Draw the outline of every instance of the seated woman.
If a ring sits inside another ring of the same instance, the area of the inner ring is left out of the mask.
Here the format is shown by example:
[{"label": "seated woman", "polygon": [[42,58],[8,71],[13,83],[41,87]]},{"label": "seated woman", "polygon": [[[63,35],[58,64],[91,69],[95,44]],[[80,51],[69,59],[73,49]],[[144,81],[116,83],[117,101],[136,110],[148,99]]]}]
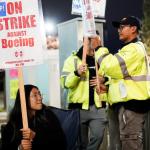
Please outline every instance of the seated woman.
[{"label": "seated woman", "polygon": [[18,150],[18,146],[21,150],[48,150],[46,149],[55,150],[66,150],[66,138],[58,120],[54,113],[45,105],[42,102],[42,96],[37,86],[31,85],[26,85],[24,86],[25,92],[26,103],[27,109],[28,124],[29,128],[27,129],[23,129],[22,120],[21,108],[19,90],[18,90],[14,106],[11,112],[10,113],[9,118],[7,123],[3,129],[2,134],[2,150]]}]

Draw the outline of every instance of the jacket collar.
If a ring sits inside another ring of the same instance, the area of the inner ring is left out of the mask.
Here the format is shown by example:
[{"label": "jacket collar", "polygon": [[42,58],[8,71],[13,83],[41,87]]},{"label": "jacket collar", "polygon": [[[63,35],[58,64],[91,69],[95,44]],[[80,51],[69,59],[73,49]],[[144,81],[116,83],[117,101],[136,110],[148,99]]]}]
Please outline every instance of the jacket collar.
[{"label": "jacket collar", "polygon": [[127,45],[131,43],[135,43],[140,40],[137,38],[136,38],[127,43],[123,43],[122,46],[122,47]]}]

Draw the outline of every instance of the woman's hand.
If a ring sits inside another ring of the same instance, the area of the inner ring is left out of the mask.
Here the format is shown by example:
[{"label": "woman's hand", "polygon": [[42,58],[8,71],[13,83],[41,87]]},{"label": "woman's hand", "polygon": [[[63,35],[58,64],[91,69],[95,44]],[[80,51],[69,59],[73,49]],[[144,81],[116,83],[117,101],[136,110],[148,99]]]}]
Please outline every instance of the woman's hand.
[{"label": "woman's hand", "polygon": [[31,140],[23,139],[22,138],[21,143],[19,147],[19,150],[32,150],[32,145]]},{"label": "woman's hand", "polygon": [[28,140],[33,141],[34,138],[36,133],[32,130],[29,128],[25,129],[21,129],[23,137],[23,139],[30,139]]}]

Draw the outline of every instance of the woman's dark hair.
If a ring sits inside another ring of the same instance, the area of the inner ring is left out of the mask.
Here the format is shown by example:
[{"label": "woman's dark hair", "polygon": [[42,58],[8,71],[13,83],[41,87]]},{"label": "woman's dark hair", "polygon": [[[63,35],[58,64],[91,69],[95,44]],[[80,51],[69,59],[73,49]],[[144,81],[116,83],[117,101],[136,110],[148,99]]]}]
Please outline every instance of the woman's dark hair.
[{"label": "woman's dark hair", "polygon": [[[17,131],[17,130],[21,130],[19,129],[23,128],[22,121],[22,113],[21,108],[20,97],[20,93],[19,89],[18,89],[15,101],[15,103],[9,115],[8,122],[8,124],[11,124],[13,126],[14,130],[13,130],[14,132],[11,140],[13,141],[15,138]],[[30,107],[30,94],[32,89],[34,88],[38,89],[39,88],[35,86],[30,84],[26,84],[28,85],[24,85],[25,99],[26,103],[27,113],[28,123],[29,121],[29,115],[30,111],[29,113]]]},{"label": "woman's dark hair", "polygon": [[[22,125],[22,117],[21,108],[20,97],[20,93],[19,89],[18,89],[16,97],[14,106],[11,111],[9,117],[9,121],[14,124],[18,125],[17,129],[18,127],[19,129]],[[38,89],[39,88],[33,85],[29,84],[28,85],[24,85],[25,98],[26,102],[27,113],[28,119],[29,117],[30,101],[30,94],[32,89],[34,88]]]}]

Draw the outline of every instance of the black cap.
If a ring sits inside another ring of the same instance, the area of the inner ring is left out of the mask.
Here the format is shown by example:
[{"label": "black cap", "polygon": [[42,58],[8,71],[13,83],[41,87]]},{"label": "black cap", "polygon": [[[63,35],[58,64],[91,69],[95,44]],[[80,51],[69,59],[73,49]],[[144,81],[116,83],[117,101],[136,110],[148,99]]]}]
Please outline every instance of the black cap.
[{"label": "black cap", "polygon": [[140,19],[134,16],[128,16],[130,17],[126,17],[122,19],[120,20],[122,21],[113,21],[112,24],[115,28],[119,28],[121,24],[122,25],[127,25],[136,26],[139,31],[141,28],[141,23]]}]

